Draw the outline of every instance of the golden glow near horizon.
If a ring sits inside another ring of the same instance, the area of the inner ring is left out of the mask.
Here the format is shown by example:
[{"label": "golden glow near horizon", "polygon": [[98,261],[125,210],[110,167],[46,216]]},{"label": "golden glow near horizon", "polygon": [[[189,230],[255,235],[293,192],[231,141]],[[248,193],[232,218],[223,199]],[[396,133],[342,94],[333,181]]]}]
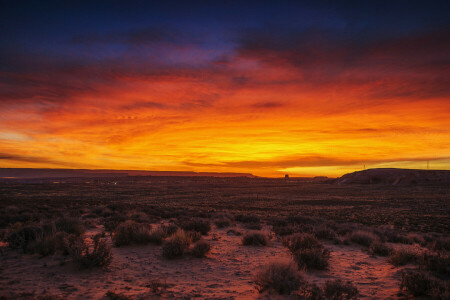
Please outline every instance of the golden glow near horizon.
[{"label": "golden glow near horizon", "polygon": [[299,176],[313,176],[317,175],[336,176],[363,168],[386,167],[425,168],[428,159],[432,169],[450,169],[450,133],[449,102],[447,98],[419,99],[409,98],[375,100],[366,98],[364,89],[345,85],[328,90],[307,88],[294,84],[281,87],[268,84],[263,86],[243,88],[220,87],[216,84],[183,78],[167,78],[156,80],[122,78],[119,86],[103,87],[98,93],[74,95],[71,101],[56,104],[38,101],[22,105],[4,105],[0,117],[0,142],[1,167],[124,169],[224,172],[246,172],[262,176],[280,176],[286,173]]}]

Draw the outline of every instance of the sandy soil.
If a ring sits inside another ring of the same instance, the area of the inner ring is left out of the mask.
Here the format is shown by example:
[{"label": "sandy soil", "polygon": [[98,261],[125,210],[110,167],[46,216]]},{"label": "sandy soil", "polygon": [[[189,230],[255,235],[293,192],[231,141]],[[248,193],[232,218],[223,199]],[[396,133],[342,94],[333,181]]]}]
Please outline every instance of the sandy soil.
[{"label": "sandy soil", "polygon": [[[42,258],[35,256],[19,254],[15,251],[4,249],[0,257],[0,295],[27,293],[38,295],[45,294],[61,295],[68,299],[101,299],[109,290],[133,296],[137,299],[168,298],[188,298],[192,297],[222,299],[251,299],[259,296],[252,281],[253,276],[257,269],[271,260],[286,260],[291,258],[286,248],[282,246],[280,240],[272,240],[269,247],[247,247],[241,245],[241,237],[227,234],[227,229],[213,229],[205,239],[211,242],[212,249],[207,258],[201,259],[188,256],[177,260],[167,260],[162,258],[162,247],[153,245],[113,248],[114,260],[107,270],[80,270],[69,261],[58,256]],[[306,273],[305,277],[310,281],[321,285],[328,279],[339,278],[353,281],[360,292],[362,299],[380,299],[395,298],[401,276],[400,270],[387,263],[386,258],[372,257],[356,246],[341,246],[325,244],[331,250],[330,271]],[[152,290],[151,283],[156,280],[169,285],[156,293]],[[101,232],[103,228],[99,227],[89,232],[90,235]]]}]

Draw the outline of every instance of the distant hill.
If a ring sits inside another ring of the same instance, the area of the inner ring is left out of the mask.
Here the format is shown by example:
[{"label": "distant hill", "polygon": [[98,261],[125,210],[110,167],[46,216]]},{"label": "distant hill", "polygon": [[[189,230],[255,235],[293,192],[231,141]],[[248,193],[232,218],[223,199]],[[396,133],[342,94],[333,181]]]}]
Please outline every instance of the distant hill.
[{"label": "distant hill", "polygon": [[333,183],[340,184],[376,184],[399,185],[441,185],[448,184],[450,187],[450,170],[430,170],[408,169],[384,168],[379,168],[375,169],[370,169],[346,174],[339,178],[333,180]]},{"label": "distant hill", "polygon": [[0,168],[0,178],[56,178],[79,177],[115,177],[138,176],[199,176],[222,177],[255,177],[254,175],[247,173],[235,173],[195,172],[173,171],[151,171],[129,170],[100,170],[78,169],[43,169],[21,168]]}]

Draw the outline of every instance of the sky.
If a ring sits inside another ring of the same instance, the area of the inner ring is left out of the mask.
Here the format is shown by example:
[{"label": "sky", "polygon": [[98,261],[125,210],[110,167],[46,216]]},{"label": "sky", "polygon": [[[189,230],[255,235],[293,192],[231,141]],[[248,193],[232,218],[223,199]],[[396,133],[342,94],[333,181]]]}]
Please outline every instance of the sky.
[{"label": "sky", "polygon": [[428,160],[430,169],[450,169],[450,1],[166,1],[2,1],[0,6],[0,167],[119,169],[222,172],[243,172],[263,176],[336,176],[366,168],[392,167],[407,168],[426,168]]}]

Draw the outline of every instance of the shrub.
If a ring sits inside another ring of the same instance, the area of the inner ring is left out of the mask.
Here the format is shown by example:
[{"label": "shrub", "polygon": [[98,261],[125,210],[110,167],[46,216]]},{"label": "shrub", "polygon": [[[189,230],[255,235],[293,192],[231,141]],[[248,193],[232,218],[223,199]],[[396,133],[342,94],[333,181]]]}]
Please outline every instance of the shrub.
[{"label": "shrub", "polygon": [[163,256],[166,258],[171,259],[175,258],[182,257],[185,251],[189,246],[191,242],[191,238],[182,230],[179,230],[175,233],[164,243],[163,248]]},{"label": "shrub", "polygon": [[71,257],[76,264],[82,268],[105,267],[111,263],[112,259],[111,247],[107,244],[105,240],[100,238],[100,235],[96,235],[93,239],[93,243],[92,252],[84,239],[81,238],[76,241],[70,250]]},{"label": "shrub", "polygon": [[353,299],[357,299],[358,293],[358,291],[356,287],[349,281],[345,283],[341,280],[339,279],[335,279],[337,280],[332,280],[326,281],[324,288],[324,290],[325,298],[330,300]]},{"label": "shrub", "polygon": [[105,295],[106,298],[112,300],[128,300],[132,299],[132,298],[121,293],[117,293],[113,291],[108,291]]},{"label": "shrub", "polygon": [[330,255],[330,251],[324,248],[323,246],[315,236],[311,234],[305,233],[293,235],[283,240],[284,245],[290,250],[294,257],[294,259],[297,263],[300,269],[319,269],[319,270],[327,268]]},{"label": "shrub", "polygon": [[448,238],[441,237],[443,238],[437,238],[427,244],[427,247],[433,251],[450,251],[450,238],[446,237]]},{"label": "shrub", "polygon": [[209,243],[203,240],[201,240],[194,244],[194,245],[191,251],[192,255],[193,255],[198,258],[206,257],[204,256],[210,251],[211,247]]},{"label": "shrub", "polygon": [[126,217],[121,214],[115,213],[111,215],[102,219],[101,223],[104,227],[106,231],[111,232],[113,232],[117,227],[121,223],[126,221]]},{"label": "shrub", "polygon": [[313,269],[322,270],[327,269],[329,265],[330,251],[324,248],[316,247],[317,248],[305,249],[300,249],[292,253],[297,264],[300,269]]},{"label": "shrub", "polygon": [[314,235],[306,233],[302,233],[300,234],[296,234],[289,237],[285,239],[284,240],[283,242],[288,249],[292,252],[302,249],[323,248],[323,246],[320,242]]},{"label": "shrub", "polygon": [[161,245],[165,236],[166,236],[165,232],[161,229],[155,229],[150,232],[148,238],[148,242],[158,245]]},{"label": "shrub", "polygon": [[298,290],[303,281],[303,278],[297,268],[293,263],[285,262],[272,262],[262,268],[256,275],[254,280],[256,284],[259,292],[262,292],[268,290],[282,295],[286,294],[290,294],[295,291]]},{"label": "shrub", "polygon": [[225,218],[222,218],[215,220],[214,223],[217,227],[218,228],[225,228],[230,226],[231,224],[230,220]]},{"label": "shrub", "polygon": [[371,255],[388,256],[389,256],[392,251],[392,248],[385,243],[382,242],[378,240],[377,240],[373,242],[372,243],[369,248],[369,252]]},{"label": "shrub", "polygon": [[203,235],[207,235],[211,228],[209,221],[202,219],[191,219],[193,220],[189,220],[181,222],[180,227],[185,230],[188,231],[195,231],[199,232]]},{"label": "shrub", "polygon": [[69,234],[74,234],[78,236],[82,235],[86,230],[84,225],[82,221],[80,219],[73,217],[66,217],[62,218],[58,218],[55,222],[55,226],[57,231],[60,231],[65,232]]},{"label": "shrub", "polygon": [[318,225],[320,226],[315,226],[313,229],[313,233],[317,238],[322,239],[334,239],[336,236],[336,232],[332,229],[325,225]]},{"label": "shrub", "polygon": [[27,252],[29,245],[33,242],[37,240],[39,236],[43,234],[41,227],[36,225],[22,225],[18,224],[7,233],[6,239],[10,248],[15,249],[21,249],[25,252]]},{"label": "shrub", "polygon": [[378,238],[374,233],[367,231],[357,230],[359,231],[352,232],[350,236],[350,240],[355,243],[368,247],[375,241],[379,239]]},{"label": "shrub", "polygon": [[264,234],[260,232],[253,232],[245,234],[242,240],[243,245],[248,246],[266,246],[268,243],[268,237]]},{"label": "shrub", "polygon": [[427,295],[431,289],[432,285],[432,281],[429,276],[422,272],[412,271],[414,272],[402,272],[402,280],[400,286],[401,290],[405,289],[414,296],[418,296]]},{"label": "shrub", "polygon": [[137,223],[134,221],[129,220],[122,223],[118,226],[114,232],[113,241],[115,246],[120,246],[129,245],[133,243],[142,244],[148,243],[150,240],[150,228],[149,224]]},{"label": "shrub", "polygon": [[166,236],[170,236],[177,232],[179,228],[175,224],[171,223],[167,225],[161,225],[161,229],[164,231]]},{"label": "shrub", "polygon": [[420,258],[420,264],[428,270],[431,271],[435,272],[440,274],[449,276],[450,274],[450,255],[446,253],[440,252],[433,252],[430,251],[423,253]]},{"label": "shrub", "polygon": [[186,233],[190,239],[192,243],[193,242],[196,242],[200,240],[202,236],[200,232],[194,231],[187,231]]},{"label": "shrub", "polygon": [[405,248],[399,248],[401,249],[393,250],[389,258],[389,262],[395,266],[401,266],[406,265],[406,264],[415,262],[417,259],[417,253],[409,249]]},{"label": "shrub", "polygon": [[260,218],[256,216],[252,215],[249,215],[239,214],[234,217],[235,219],[235,221],[243,223],[260,223]]}]

